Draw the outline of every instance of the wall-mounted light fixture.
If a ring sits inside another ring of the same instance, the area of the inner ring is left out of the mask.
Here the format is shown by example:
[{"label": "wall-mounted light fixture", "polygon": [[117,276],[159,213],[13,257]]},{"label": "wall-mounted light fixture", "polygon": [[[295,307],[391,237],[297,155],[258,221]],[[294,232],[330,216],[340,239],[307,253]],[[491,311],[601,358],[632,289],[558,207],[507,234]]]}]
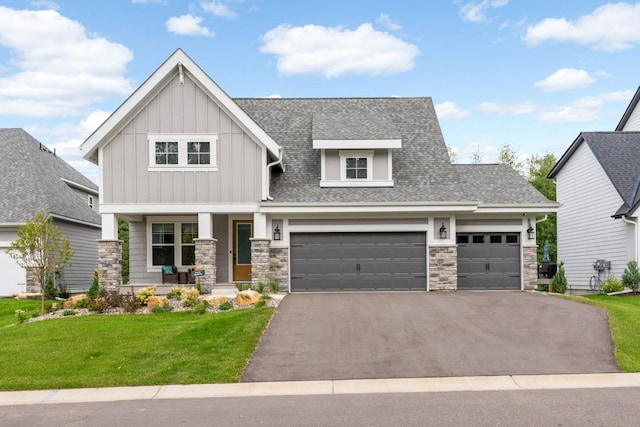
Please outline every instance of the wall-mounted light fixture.
[{"label": "wall-mounted light fixture", "polygon": [[439,230],[440,235],[440,239],[446,239],[447,237],[447,229],[443,222]]},{"label": "wall-mounted light fixture", "polygon": [[532,226],[530,218],[528,221],[528,225],[527,234],[529,240],[533,240],[535,237],[535,230]]},{"label": "wall-mounted light fixture", "polygon": [[273,240],[279,241],[280,239],[281,241],[281,233],[280,229],[278,225],[276,225],[273,231]]}]

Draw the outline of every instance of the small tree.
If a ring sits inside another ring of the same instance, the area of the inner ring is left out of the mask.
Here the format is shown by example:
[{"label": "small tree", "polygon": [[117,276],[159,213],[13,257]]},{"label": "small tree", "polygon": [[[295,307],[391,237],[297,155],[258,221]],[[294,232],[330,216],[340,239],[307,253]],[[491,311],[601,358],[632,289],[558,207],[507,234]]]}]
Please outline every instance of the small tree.
[{"label": "small tree", "polygon": [[567,291],[568,285],[564,269],[564,264],[565,263],[561,262],[558,267],[557,271],[553,278],[551,286],[551,291],[557,293],[563,294]]},{"label": "small tree", "polygon": [[523,173],[523,164],[518,159],[518,155],[515,149],[508,143],[503,143],[500,147],[498,156],[500,163],[507,164],[511,166],[515,171],[522,175]]},{"label": "small tree", "polygon": [[15,260],[21,268],[35,271],[41,294],[41,314],[44,314],[44,308],[46,279],[50,274],[54,274],[56,269],[62,269],[68,262],[75,252],[70,247],[70,243],[66,237],[62,235],[57,227],[53,225],[53,219],[44,211],[36,214],[34,218],[18,228],[17,239],[11,243],[7,252],[9,256]]},{"label": "small tree", "polygon": [[636,261],[629,261],[622,275],[622,282],[625,287],[627,287],[637,293],[638,289],[640,286],[640,270]]}]

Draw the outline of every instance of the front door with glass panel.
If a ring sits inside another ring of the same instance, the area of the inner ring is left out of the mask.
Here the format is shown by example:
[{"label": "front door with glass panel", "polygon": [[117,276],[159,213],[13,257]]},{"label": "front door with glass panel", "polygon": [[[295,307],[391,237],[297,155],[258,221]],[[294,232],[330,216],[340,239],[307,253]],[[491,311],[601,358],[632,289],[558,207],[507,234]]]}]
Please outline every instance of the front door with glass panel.
[{"label": "front door with glass panel", "polygon": [[250,240],[253,236],[253,220],[233,220],[233,227],[234,232],[233,239],[233,281],[251,281],[251,242]]}]

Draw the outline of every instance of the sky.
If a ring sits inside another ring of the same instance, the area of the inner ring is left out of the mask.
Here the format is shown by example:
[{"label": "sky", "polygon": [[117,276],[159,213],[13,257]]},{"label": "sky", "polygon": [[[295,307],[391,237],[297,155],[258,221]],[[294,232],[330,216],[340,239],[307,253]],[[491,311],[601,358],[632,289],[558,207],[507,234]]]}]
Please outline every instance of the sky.
[{"label": "sky", "polygon": [[483,163],[496,162],[500,146],[508,143],[523,160],[532,155],[554,154],[559,158],[581,131],[613,131],[640,83],[640,1],[611,2],[588,0],[241,0],[0,0],[0,128],[23,128],[95,182],[99,180],[96,166],[82,160],[79,148],[83,141],[176,50],[181,47],[230,97],[432,97],[446,143],[456,154],[456,163],[471,163],[474,151],[479,150]]}]

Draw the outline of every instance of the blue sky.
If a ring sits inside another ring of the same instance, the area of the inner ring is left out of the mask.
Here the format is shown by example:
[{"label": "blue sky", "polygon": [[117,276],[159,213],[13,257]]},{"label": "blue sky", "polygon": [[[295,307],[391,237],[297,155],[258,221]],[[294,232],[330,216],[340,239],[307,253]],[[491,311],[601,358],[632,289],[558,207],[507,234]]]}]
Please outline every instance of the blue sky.
[{"label": "blue sky", "polygon": [[640,83],[640,1],[614,2],[583,0],[307,0],[204,0],[188,1],[166,0],[3,0],[0,4],[0,127],[23,127],[92,179],[97,180],[97,169],[80,158],[79,146],[83,140],[179,46],[232,97],[309,97],[432,96],[446,141],[457,153],[457,163],[469,162],[475,146],[479,147],[484,162],[495,162],[499,146],[508,142],[522,157],[550,152],[560,156],[580,131],[613,130]]}]

